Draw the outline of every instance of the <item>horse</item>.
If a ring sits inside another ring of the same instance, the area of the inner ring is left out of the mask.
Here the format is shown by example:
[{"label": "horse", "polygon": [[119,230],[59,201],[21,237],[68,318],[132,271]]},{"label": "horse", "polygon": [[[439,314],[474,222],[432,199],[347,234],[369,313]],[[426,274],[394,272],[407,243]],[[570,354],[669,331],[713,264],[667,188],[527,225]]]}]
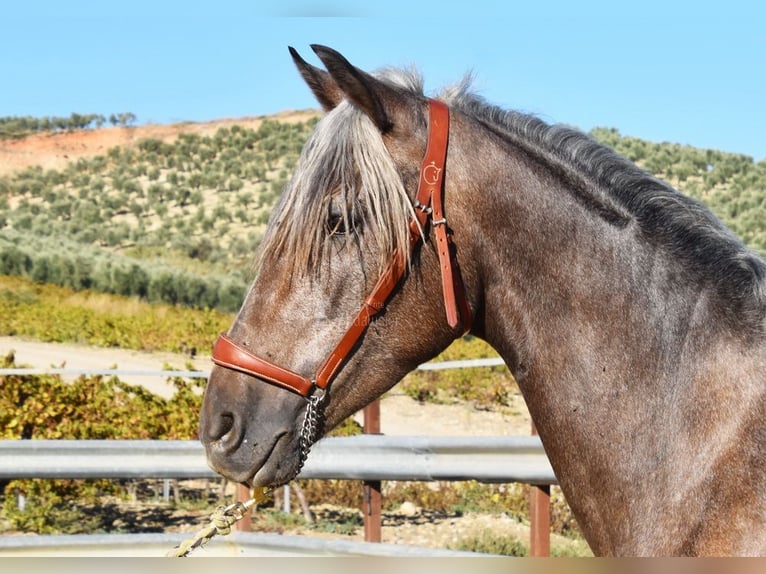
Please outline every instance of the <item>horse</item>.
[{"label": "horse", "polygon": [[252,486],[281,485],[298,475],[313,442],[467,333],[486,340],[504,360],[518,384],[565,497],[590,547],[599,556],[764,555],[766,544],[766,262],[742,243],[710,210],[578,130],[489,104],[464,81],[426,98],[418,71],[387,68],[368,74],[330,47],[311,45],[324,67],[313,66],[290,47],[293,62],[325,112],[304,147],[296,169],[272,214],[256,256],[254,279],[231,328],[214,343],[212,369],[201,406],[199,436],[212,469],[234,481]]}]

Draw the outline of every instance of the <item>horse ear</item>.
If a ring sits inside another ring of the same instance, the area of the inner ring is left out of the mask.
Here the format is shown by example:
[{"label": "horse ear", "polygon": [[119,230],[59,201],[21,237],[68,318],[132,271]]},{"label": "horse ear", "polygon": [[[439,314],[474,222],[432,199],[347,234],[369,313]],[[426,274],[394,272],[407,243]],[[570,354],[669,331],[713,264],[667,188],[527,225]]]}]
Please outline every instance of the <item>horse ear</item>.
[{"label": "horse ear", "polygon": [[403,95],[399,92],[367,73],[355,67],[336,51],[327,47],[315,44],[310,46],[326,67],[331,77],[346,97],[368,115],[382,133],[388,132],[394,125],[393,118],[397,108],[397,104],[402,104]]},{"label": "horse ear", "polygon": [[288,47],[293,60],[301,75],[325,111],[330,111],[336,107],[344,98],[344,94],[332,78],[326,71],[311,65],[305,61],[293,47]]}]

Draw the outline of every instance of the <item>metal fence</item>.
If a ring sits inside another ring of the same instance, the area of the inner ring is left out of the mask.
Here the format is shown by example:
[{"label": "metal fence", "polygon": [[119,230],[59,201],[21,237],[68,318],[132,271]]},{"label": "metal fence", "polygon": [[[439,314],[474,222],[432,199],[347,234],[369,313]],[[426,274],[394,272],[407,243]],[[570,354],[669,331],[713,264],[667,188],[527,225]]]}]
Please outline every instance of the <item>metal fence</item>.
[{"label": "metal fence", "polygon": [[[449,481],[472,480],[491,483],[517,482],[544,485],[555,484],[556,480],[538,436],[481,437],[446,437],[358,435],[350,437],[331,437],[320,440],[314,446],[298,479],[343,479],[367,481],[393,480],[416,481]],[[0,479],[42,478],[47,479],[76,478],[147,479],[154,478],[181,479],[218,477],[208,466],[202,445],[195,441],[120,440],[0,440]],[[102,537],[60,537],[46,541],[44,537],[33,544],[20,538],[0,540],[0,554],[43,552],[52,548],[62,552],[60,545],[68,545],[70,552],[84,552],[86,547],[100,546],[102,552],[126,550],[126,540]],[[410,555],[416,550],[404,548],[395,551],[385,546],[377,550],[363,545],[345,548],[347,553],[371,555],[388,551]],[[270,551],[256,547],[267,543],[258,538],[246,539],[236,552],[257,553]],[[296,542],[297,546],[290,552],[300,553],[308,542]],[[340,551],[329,545],[327,552]],[[315,548],[309,544],[308,551],[315,552]]]},{"label": "metal fence", "polygon": [[[348,437],[331,437],[320,440],[314,446],[298,479],[327,479],[417,481],[450,481],[471,480],[492,483],[556,484],[556,479],[538,437],[446,437],[359,435]],[[218,476],[208,467],[203,446],[197,441],[117,440],[0,440],[0,479],[42,478],[49,479],[72,478],[213,478]]]},{"label": "metal fence", "polygon": [[[358,557],[419,557],[444,558],[477,556],[477,553],[411,545],[362,542],[357,540],[314,538],[305,536],[236,531],[224,537],[217,537],[193,553],[192,557],[319,557],[335,556]],[[188,538],[188,534],[143,533],[139,534],[95,534],[0,537],[0,557],[161,557]],[[46,572],[57,567],[51,562]],[[113,569],[114,563],[110,562],[108,568]],[[117,564],[118,572],[137,570],[120,570]],[[104,564],[98,567],[103,570]]]},{"label": "metal fence", "polygon": [[[534,485],[531,497],[532,553],[547,554],[549,548],[548,487],[557,481],[538,436],[468,437],[389,436],[369,434],[357,436],[324,438],[315,444],[298,479],[344,479],[364,481],[366,489],[382,480],[423,481],[449,481],[472,480],[489,483],[524,483]],[[173,479],[218,477],[207,465],[203,447],[196,441],[108,440],[0,440],[0,479],[43,478],[92,478],[137,479],[160,478]],[[143,371],[112,369],[99,370],[0,368],[0,375],[55,375],[152,376],[203,378],[210,374],[203,371]],[[499,357],[423,364],[418,369],[425,370],[495,366],[504,365]],[[7,542],[0,545],[0,551],[10,549]],[[366,534],[369,517],[365,516]]]},{"label": "metal fence", "polygon": [[[154,376],[192,378],[209,378],[210,371],[194,370],[169,370],[109,369],[48,368],[31,368],[15,367],[13,368],[0,368],[0,375],[35,376],[47,375],[70,376],[125,376],[148,377]],[[416,370],[442,370],[458,368],[468,368],[502,366],[506,365],[500,357],[483,358],[424,363],[418,366]]]}]

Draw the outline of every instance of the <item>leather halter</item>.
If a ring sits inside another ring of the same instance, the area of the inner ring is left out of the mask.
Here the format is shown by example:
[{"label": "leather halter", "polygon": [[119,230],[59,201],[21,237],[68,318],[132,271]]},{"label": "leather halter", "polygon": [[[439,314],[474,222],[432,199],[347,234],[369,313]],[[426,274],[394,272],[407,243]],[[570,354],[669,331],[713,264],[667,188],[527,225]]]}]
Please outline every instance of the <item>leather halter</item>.
[{"label": "leather halter", "polygon": [[[449,108],[443,103],[429,98],[429,130],[427,148],[422,164],[415,206],[415,218],[410,219],[410,251],[414,250],[429,220],[435,231],[442,278],[442,287],[448,324],[455,330],[462,323],[463,333],[470,331],[471,314],[460,275],[443,208],[444,175],[449,129]],[[216,365],[238,371],[266,381],[308,398],[318,389],[325,391],[375,315],[380,312],[405,273],[406,261],[404,253],[397,251],[342,338],[318,370],[313,379],[274,364],[248,350],[225,334],[221,334],[214,345],[212,359]]]}]

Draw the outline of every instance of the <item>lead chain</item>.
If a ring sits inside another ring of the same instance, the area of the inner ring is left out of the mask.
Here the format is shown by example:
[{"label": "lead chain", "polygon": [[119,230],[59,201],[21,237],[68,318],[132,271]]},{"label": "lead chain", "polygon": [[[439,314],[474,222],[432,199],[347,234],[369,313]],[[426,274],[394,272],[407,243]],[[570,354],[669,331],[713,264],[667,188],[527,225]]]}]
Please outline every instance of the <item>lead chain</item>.
[{"label": "lead chain", "polygon": [[311,447],[316,440],[319,429],[321,416],[322,414],[321,409],[323,405],[326,393],[322,392],[318,392],[307,398],[308,402],[303,422],[299,439],[300,459],[295,475],[297,476],[305,463]]}]

